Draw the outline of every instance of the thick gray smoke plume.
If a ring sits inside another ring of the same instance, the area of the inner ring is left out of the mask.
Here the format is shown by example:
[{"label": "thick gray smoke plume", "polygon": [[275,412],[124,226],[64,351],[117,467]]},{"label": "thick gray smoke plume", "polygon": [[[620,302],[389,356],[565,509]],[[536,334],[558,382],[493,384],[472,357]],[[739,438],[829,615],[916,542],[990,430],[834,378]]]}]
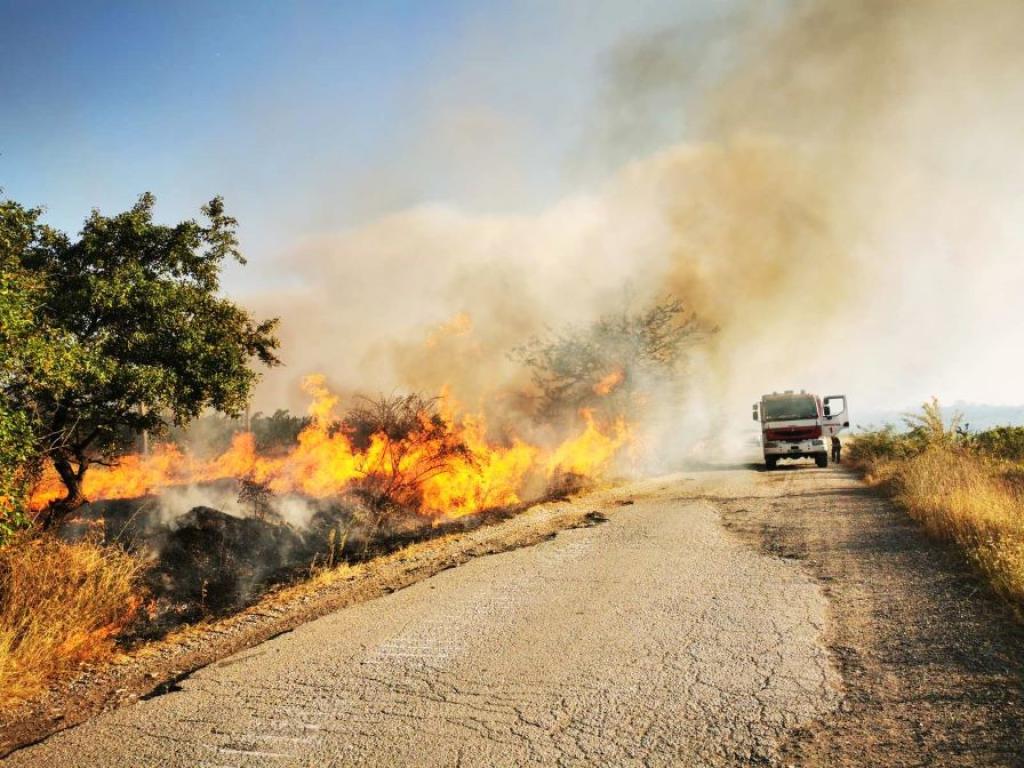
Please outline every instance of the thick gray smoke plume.
[{"label": "thick gray smoke plume", "polygon": [[476,215],[446,205],[404,210],[349,231],[306,239],[287,256],[301,284],[291,292],[263,297],[259,310],[281,315],[286,368],[269,375],[259,395],[263,407],[302,406],[295,384],[304,373],[322,371],[339,390],[437,390],[446,384],[467,408],[511,402],[526,377],[506,353],[531,335],[569,323],[584,323],[628,300],[636,305],[672,293],[721,331],[695,352],[687,398],[657,404],[662,441],[682,449],[745,424],[749,403],[765,390],[795,388],[850,394],[852,405],[901,406],[930,395],[998,402],[1019,401],[1021,327],[1015,306],[1022,282],[1024,135],[1024,47],[1019,45],[1024,6],[1012,0],[899,2],[881,1],[776,4],[716,28],[709,67],[696,67],[673,31],[620,42],[628,56],[609,55],[607,94],[647,94],[643,109],[659,118],[678,113],[673,97],[690,104],[674,143],[640,157],[617,145],[616,156],[633,157],[607,179],[532,215]]}]

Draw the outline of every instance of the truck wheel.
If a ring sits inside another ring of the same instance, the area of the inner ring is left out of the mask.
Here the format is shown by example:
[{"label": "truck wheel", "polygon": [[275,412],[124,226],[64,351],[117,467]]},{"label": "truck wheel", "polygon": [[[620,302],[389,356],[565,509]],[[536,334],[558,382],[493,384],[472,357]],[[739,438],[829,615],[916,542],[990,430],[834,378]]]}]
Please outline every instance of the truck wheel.
[{"label": "truck wheel", "polygon": [[773,456],[766,456],[765,459],[766,469],[771,470],[776,468],[777,461],[777,457]]},{"label": "truck wheel", "polygon": [[816,465],[820,468],[824,468],[828,466],[828,454],[824,452],[816,454],[815,459]]}]

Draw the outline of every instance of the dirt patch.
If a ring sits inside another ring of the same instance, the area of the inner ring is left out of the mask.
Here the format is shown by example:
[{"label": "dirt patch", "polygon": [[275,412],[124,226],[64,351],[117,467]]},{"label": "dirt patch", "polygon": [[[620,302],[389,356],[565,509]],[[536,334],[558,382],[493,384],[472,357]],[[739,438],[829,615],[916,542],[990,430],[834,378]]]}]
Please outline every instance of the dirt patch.
[{"label": "dirt patch", "polygon": [[843,682],[843,700],[834,715],[794,731],[782,751],[785,763],[804,766],[1024,766],[1024,629],[1008,606],[991,593],[956,553],[926,537],[917,525],[852,475],[841,470],[787,474],[783,484],[763,484],[763,497],[716,500],[728,529],[761,552],[796,560],[818,581],[829,600],[830,612],[826,641]]},{"label": "dirt patch", "polygon": [[[161,641],[145,644],[111,663],[83,670],[77,677],[54,686],[42,696],[0,716],[0,757],[83,721],[100,712],[144,697],[172,693],[175,685],[197,669],[272,638],[320,616],[400,589],[476,557],[536,544],[570,527],[595,524],[587,514],[603,501],[615,499],[615,492],[606,490],[576,501],[543,503],[501,522],[452,532],[408,546],[365,563],[324,571],[307,582],[278,588],[247,608],[226,618],[177,631]],[[210,524],[215,526],[220,518],[208,515]]]}]

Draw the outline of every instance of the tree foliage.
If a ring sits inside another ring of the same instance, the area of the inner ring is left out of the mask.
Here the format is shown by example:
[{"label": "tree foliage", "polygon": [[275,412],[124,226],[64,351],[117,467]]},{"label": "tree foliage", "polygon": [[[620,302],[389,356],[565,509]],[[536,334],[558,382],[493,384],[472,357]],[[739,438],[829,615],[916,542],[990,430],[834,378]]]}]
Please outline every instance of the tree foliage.
[{"label": "tree foliage", "polygon": [[218,295],[221,267],[228,258],[244,263],[238,248],[235,220],[227,215],[219,197],[203,207],[204,221],[188,220],[170,227],[153,223],[154,196],[145,193],[129,211],[109,217],[93,210],[77,239],[38,224],[38,210],[27,210],[13,202],[5,201],[2,240],[6,260],[31,288],[29,315],[40,349],[13,369],[4,369],[3,395],[6,408],[31,421],[38,454],[52,461],[69,494],[53,515],[68,512],[83,501],[81,481],[90,463],[107,461],[125,433],[162,432],[171,424],[183,424],[209,408],[235,416],[244,409],[258,374],[249,366],[253,358],[267,365],[277,364],[275,320],[256,322],[245,309]]},{"label": "tree foliage", "polygon": [[26,508],[26,497],[36,473],[38,462],[33,449],[33,435],[27,418],[22,414],[8,410],[4,405],[0,404],[0,544],[18,529],[26,526],[29,521]]},{"label": "tree foliage", "polygon": [[255,438],[257,449],[262,452],[271,452],[290,449],[297,444],[299,435],[311,422],[310,417],[293,415],[287,409],[277,409],[274,413],[268,416],[262,413],[258,413],[253,416],[251,422],[251,430]]},{"label": "tree foliage", "polygon": [[[245,420],[237,416],[230,417],[217,413],[209,412],[181,427],[171,426],[164,438],[164,442],[174,443],[202,454],[218,454],[228,449],[234,437],[245,429]],[[295,415],[284,409],[277,409],[270,416],[258,411],[250,416],[249,426],[254,438],[257,451],[266,454],[286,451],[297,445],[299,433],[312,422],[308,416]]]},{"label": "tree foliage", "polygon": [[39,465],[38,453],[30,414],[18,407],[18,403],[12,396],[14,388],[59,366],[61,348],[34,326],[35,309],[42,301],[39,284],[21,265],[19,255],[39,239],[42,229],[38,221],[41,212],[37,209],[27,209],[10,201],[0,200],[0,358],[3,362],[0,372],[0,543],[15,530],[27,524],[25,500]]}]

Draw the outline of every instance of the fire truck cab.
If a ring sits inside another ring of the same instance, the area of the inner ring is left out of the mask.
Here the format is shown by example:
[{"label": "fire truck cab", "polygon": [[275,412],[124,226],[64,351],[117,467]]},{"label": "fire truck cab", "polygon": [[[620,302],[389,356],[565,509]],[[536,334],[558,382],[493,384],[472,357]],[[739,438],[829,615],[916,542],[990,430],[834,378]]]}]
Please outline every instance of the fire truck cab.
[{"label": "fire truck cab", "polygon": [[753,405],[753,419],[761,424],[761,440],[766,467],[773,470],[780,459],[813,458],[818,467],[827,467],[831,438],[850,425],[845,395],[832,395],[821,397],[802,391],[798,393],[791,391],[763,395],[759,403]]}]

